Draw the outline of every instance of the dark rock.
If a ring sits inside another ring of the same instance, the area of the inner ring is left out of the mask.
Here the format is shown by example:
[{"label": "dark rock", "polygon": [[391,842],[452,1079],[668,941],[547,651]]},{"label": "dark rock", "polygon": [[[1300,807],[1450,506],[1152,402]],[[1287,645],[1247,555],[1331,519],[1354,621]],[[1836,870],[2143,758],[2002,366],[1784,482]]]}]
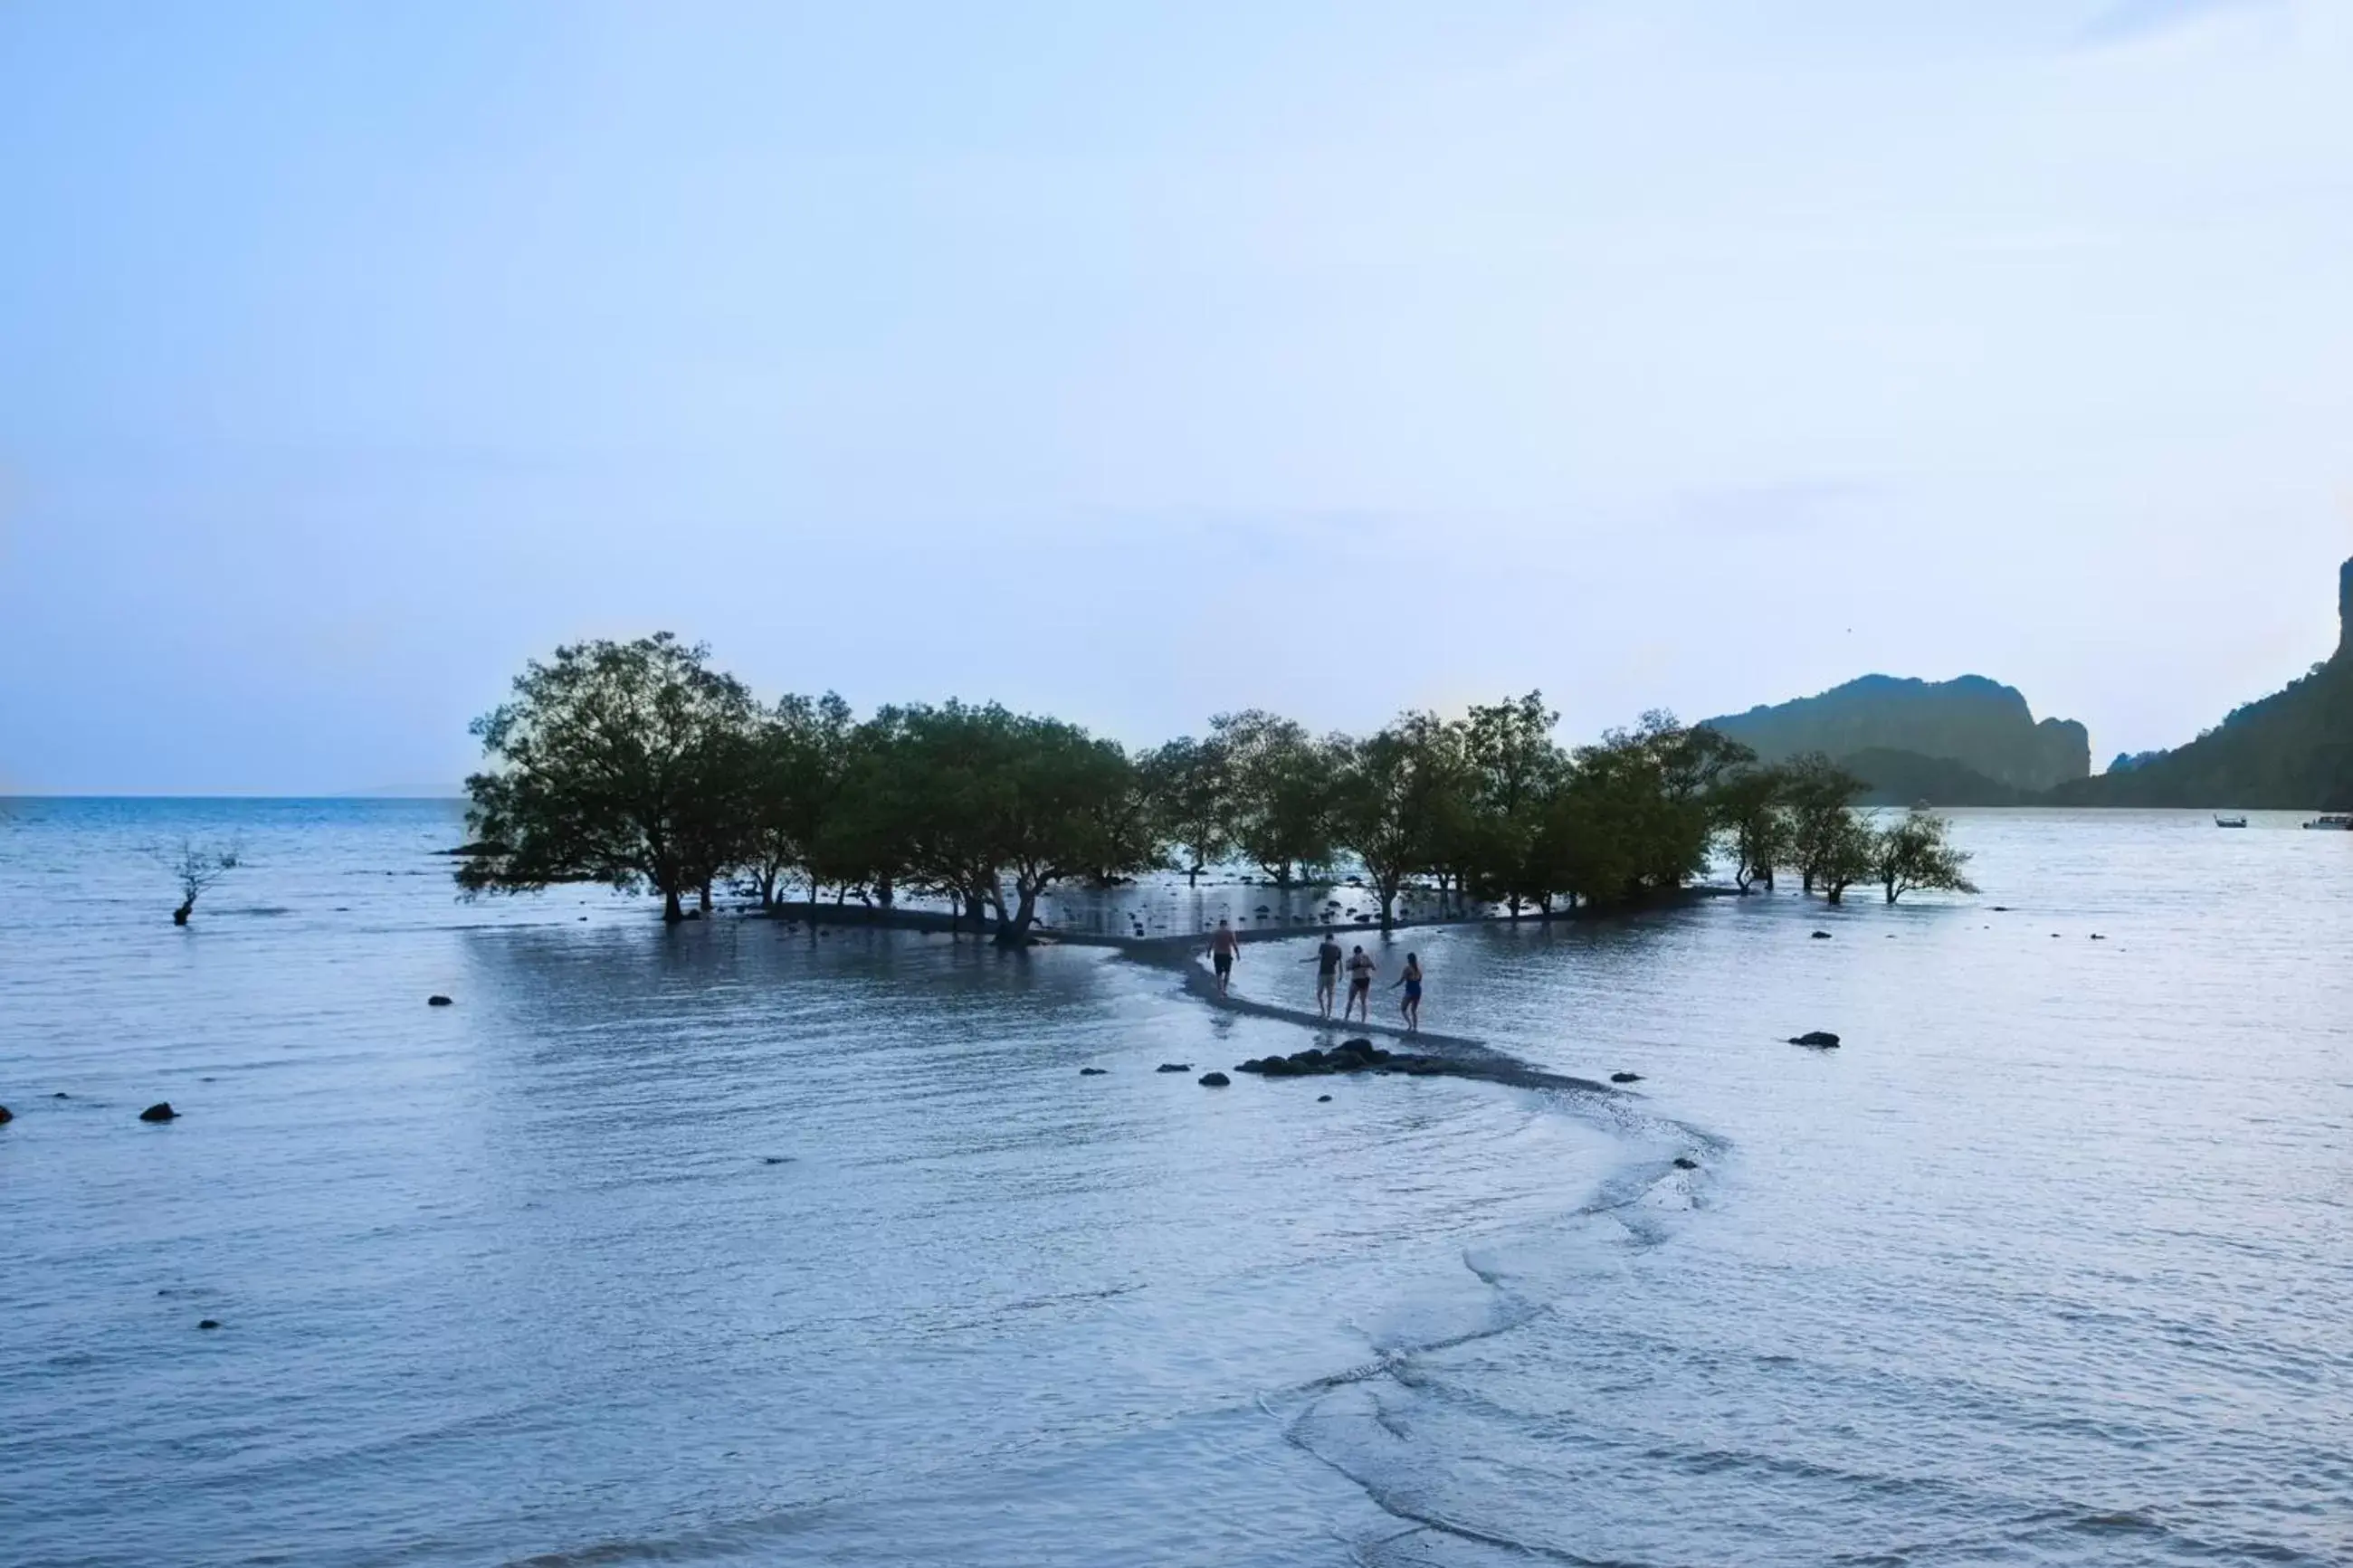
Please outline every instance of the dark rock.
[{"label": "dark rock", "polygon": [[1699,1168],[1697,1162],[1690,1157],[1678,1155],[1672,1163],[1676,1169],[1687,1171],[1695,1170]]},{"label": "dark rock", "polygon": [[1788,1043],[1820,1048],[1831,1048],[1839,1047],[1841,1040],[1837,1034],[1825,1031],[1810,1031],[1799,1037],[1792,1037]]},{"label": "dark rock", "polygon": [[58,1100],[66,1100],[71,1097],[65,1091],[56,1091],[51,1098]]},{"label": "dark rock", "polygon": [[1221,1088],[1230,1085],[1230,1079],[1224,1072],[1211,1071],[1201,1076],[1198,1081],[1203,1087]]},{"label": "dark rock", "polygon": [[1641,1081],[1642,1075],[1630,1071],[1617,1071],[1610,1074],[1610,1082],[1621,1084]]},{"label": "dark rock", "polygon": [[4,1125],[13,1120],[13,1113],[5,1106],[0,1106],[0,1125]]},{"label": "dark rock", "polygon": [[1328,1102],[1333,1099],[1329,1093],[1318,1095],[1317,1100],[1319,1103]]},{"label": "dark rock", "polygon": [[1818,930],[1811,932],[1811,940],[1830,940],[1833,937],[1831,932]]},{"label": "dark rock", "polygon": [[207,1331],[217,1330],[222,1326],[217,1320],[208,1318],[200,1321],[197,1326],[200,1331]]},{"label": "dark rock", "polygon": [[2090,933],[2089,940],[2097,941],[2101,941],[2105,940],[2105,936],[2101,933]]},{"label": "dark rock", "polygon": [[763,1161],[764,1165],[778,1165],[788,1162],[791,1157],[782,1156],[765,1156]]},{"label": "dark rock", "polygon": [[1180,1073],[1191,1071],[1190,1064],[1168,1063],[1162,1063],[1155,1069],[1160,1073]]},{"label": "dark rock", "polygon": [[2010,912],[2010,907],[1997,905],[1990,907],[1992,912]]},{"label": "dark rock", "polygon": [[152,1105],[139,1114],[139,1120],[145,1122],[168,1122],[178,1115],[169,1102],[165,1101]]},{"label": "dark rock", "polygon": [[1103,1076],[1108,1070],[1093,1067],[1087,1067],[1080,1069],[1080,1076]]},{"label": "dark rock", "polygon": [[452,1005],[452,999],[446,994],[435,994],[428,996],[427,1005],[437,1007]]}]

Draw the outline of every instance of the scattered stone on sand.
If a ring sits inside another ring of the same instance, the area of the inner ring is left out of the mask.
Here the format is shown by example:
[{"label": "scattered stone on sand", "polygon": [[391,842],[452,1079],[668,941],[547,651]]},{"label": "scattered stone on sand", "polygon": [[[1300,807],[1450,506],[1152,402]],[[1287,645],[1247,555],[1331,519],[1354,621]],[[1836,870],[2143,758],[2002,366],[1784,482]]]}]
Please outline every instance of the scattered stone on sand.
[{"label": "scattered stone on sand", "polygon": [[2105,939],[2103,933],[2090,933],[2089,940],[2095,941],[2104,941]]},{"label": "scattered stone on sand", "polygon": [[1833,1048],[1840,1046],[1841,1040],[1837,1034],[1826,1031],[1810,1031],[1800,1036],[1790,1037],[1788,1043],[1820,1048]]},{"label": "scattered stone on sand", "polygon": [[174,1119],[178,1114],[167,1100],[152,1105],[139,1113],[139,1120],[144,1122],[167,1122]]},{"label": "scattered stone on sand", "polygon": [[1641,1081],[1642,1075],[1634,1072],[1622,1070],[1611,1073],[1609,1080],[1613,1083],[1621,1084]]},{"label": "scattered stone on sand", "polygon": [[1810,940],[1829,940],[1832,939],[1832,933],[1824,931],[1817,930],[1811,932]]},{"label": "scattered stone on sand", "polygon": [[1190,1064],[1163,1062],[1155,1069],[1160,1073],[1181,1073],[1192,1071]]},{"label": "scattered stone on sand", "polygon": [[211,1331],[219,1329],[222,1325],[217,1320],[207,1318],[200,1321],[197,1326],[200,1331]]},{"label": "scattered stone on sand", "polygon": [[1080,1076],[1103,1076],[1108,1069],[1093,1067],[1086,1067],[1080,1069]]},{"label": "scattered stone on sand", "polygon": [[1680,1170],[1690,1171],[1699,1169],[1698,1162],[1686,1155],[1678,1155],[1673,1162],[1673,1165]]},{"label": "scattered stone on sand", "polygon": [[453,1005],[450,997],[445,994],[434,994],[427,997],[427,1005],[436,1007],[448,1006]]},{"label": "scattered stone on sand", "polygon": [[1198,1081],[1203,1087],[1221,1088],[1230,1085],[1230,1079],[1225,1073],[1213,1070],[1201,1076]]}]

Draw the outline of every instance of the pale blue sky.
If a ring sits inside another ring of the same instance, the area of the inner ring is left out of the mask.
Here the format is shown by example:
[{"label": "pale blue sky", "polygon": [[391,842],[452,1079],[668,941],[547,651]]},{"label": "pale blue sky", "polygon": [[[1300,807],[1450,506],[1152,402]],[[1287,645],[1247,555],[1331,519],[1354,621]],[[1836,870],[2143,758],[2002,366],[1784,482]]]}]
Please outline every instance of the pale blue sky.
[{"label": "pale blue sky", "polygon": [[1658,704],[1694,717],[1812,691],[1861,672],[1991,675],[2092,727],[2096,754],[2176,742],[2335,647],[2335,565],[2353,546],[2353,16],[2338,0],[1825,0],[1378,5],[167,4],[0,4],[0,790],[313,792],[454,782],[474,760],[466,727],[526,658],[571,637],[673,627],[765,690],[839,689],[854,701],[995,696],[1145,742],[1253,703],[1339,728],[1541,685],[1576,739]]}]

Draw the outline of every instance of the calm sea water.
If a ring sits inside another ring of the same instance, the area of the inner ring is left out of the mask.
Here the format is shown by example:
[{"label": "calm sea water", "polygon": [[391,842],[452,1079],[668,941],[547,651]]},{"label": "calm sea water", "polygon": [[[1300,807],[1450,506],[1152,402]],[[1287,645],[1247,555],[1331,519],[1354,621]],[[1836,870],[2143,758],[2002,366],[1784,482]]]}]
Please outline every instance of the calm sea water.
[{"label": "calm sea water", "polygon": [[[1291,1025],[1206,1010],[1163,970],[1075,946],[1008,955],[969,942],[725,918],[664,931],[643,903],[591,891],[460,904],[438,857],[460,825],[444,804],[16,802],[0,812],[0,1559],[22,1564],[898,1563],[2339,1563],[2353,1559],[2353,837],[2172,815],[1964,814],[1982,897],[1831,909],[1785,892],[1609,924],[1401,932],[1430,970],[1427,1023],[1581,1076],[1640,1071],[1639,1093],[1606,1101],[1431,1079],[1194,1084],[1194,1073],[1310,1040]],[[170,881],[145,851],[187,834],[240,838],[247,862],[175,931]],[[1176,927],[1271,902],[1263,889],[1143,889],[1084,918]],[[1306,1000],[1305,942],[1247,949],[1237,989],[1268,1000]],[[1781,1043],[1810,1027],[1845,1037],[1834,1054]],[[135,1112],[165,1098],[184,1119],[147,1127]]]}]

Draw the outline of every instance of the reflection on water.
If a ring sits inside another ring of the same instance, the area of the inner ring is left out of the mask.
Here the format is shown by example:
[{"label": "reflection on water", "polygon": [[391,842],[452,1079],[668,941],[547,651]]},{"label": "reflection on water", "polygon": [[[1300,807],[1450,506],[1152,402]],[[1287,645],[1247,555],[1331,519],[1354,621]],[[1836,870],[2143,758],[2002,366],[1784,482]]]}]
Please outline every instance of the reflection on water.
[{"label": "reflection on water", "polygon": [[[969,940],[723,919],[667,931],[601,892],[462,905],[448,895],[444,805],[153,803],[18,807],[0,821],[0,1100],[19,1114],[1,1133],[0,1536],[21,1563],[922,1562],[1314,1563],[2341,1561],[2353,1483],[2346,1044],[2353,994],[2343,970],[2353,842],[2318,834],[2194,832],[2174,816],[1981,814],[1962,820],[1985,899],[1834,910],[1784,894],[1606,924],[1410,932],[1431,974],[1427,1020],[1583,1077],[1641,1071],[1640,1097],[1582,1104],[1447,1079],[1194,1083],[1197,1072],[1303,1042],[1290,1026],[1204,1010],[1159,971],[1076,947],[1007,954]],[[194,815],[244,836],[250,864],[183,933],[135,848]],[[1074,897],[1063,923],[1290,919],[1324,898],[1232,883]],[[1239,988],[1305,1005],[1305,941],[1249,950]],[[1846,1037],[1835,1054],[1780,1043],[1815,1026]],[[164,1129],[133,1119],[160,1097],[186,1113]]]}]

